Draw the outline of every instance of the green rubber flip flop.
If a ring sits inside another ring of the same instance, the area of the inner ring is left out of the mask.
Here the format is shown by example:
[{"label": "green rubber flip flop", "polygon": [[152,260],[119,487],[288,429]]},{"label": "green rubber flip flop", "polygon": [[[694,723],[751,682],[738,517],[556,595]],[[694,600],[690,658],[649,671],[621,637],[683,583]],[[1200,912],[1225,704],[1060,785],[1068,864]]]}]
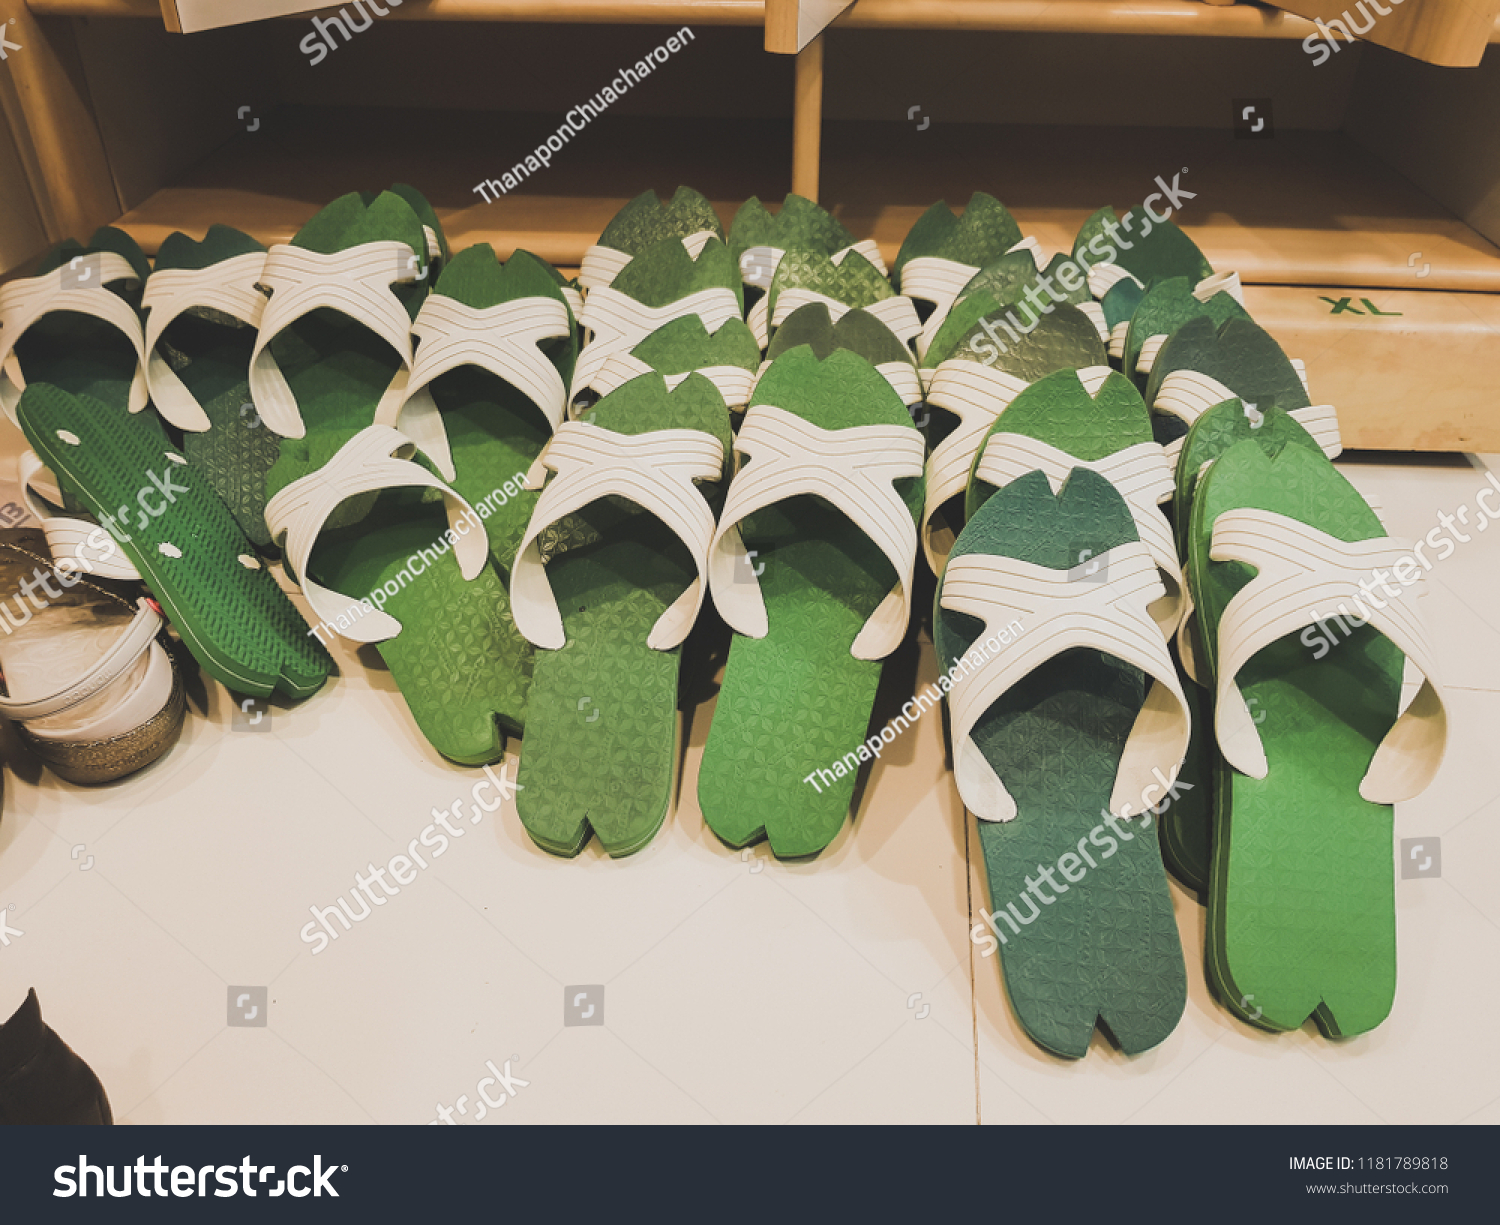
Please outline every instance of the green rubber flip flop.
[{"label": "green rubber flip flop", "polygon": [[670,201],[663,202],[654,191],[648,190],[624,205],[606,227],[598,242],[586,251],[582,261],[578,283],[587,291],[611,285],[622,269],[635,257],[665,240],[691,241],[694,245],[703,241],[699,236],[711,236],[723,241],[724,235],[722,225],[711,203],[700,193],[690,187],[679,186]]},{"label": "green rubber flip flop", "polygon": [[[330,203],[301,228],[289,244],[273,246],[267,257],[261,283],[271,290],[251,359],[249,382],[255,408],[262,422],[283,440],[278,458],[266,479],[270,495],[322,467],[356,435],[372,424],[391,425],[403,403],[412,357],[410,325],[441,269],[445,246],[406,188],[378,193],[350,193]],[[346,514],[357,516],[363,504],[344,508]]]},{"label": "green rubber flip flop", "polygon": [[[1151,1049],[1172,1033],[1186,1006],[1186,970],[1150,807],[1180,759],[1188,734],[1180,690],[1159,629],[1147,612],[1155,566],[1138,542],[1130,508],[1108,480],[1093,471],[1075,470],[1055,495],[1044,472],[1034,471],[996,491],[964,528],[938,586],[933,631],[950,712],[955,778],[966,808],[978,817],[991,909],[971,933],[987,957],[998,951],[1011,1006],[1028,1036],[1055,1055],[1084,1056],[1097,1023],[1129,1055]],[[1081,553],[1095,560],[1094,569],[1077,563]]]},{"label": "green rubber flip flop", "polygon": [[[494,616],[485,619],[485,697],[502,730],[515,736],[523,730],[533,650],[513,624],[507,588],[511,567],[538,495],[524,488],[529,472],[567,411],[567,390],[578,354],[578,331],[559,272],[535,256],[519,249],[503,266],[487,243],[463,251],[449,262],[411,327],[418,340],[404,407],[395,422],[482,519],[499,586],[487,580],[466,592],[465,601],[495,600]],[[432,403],[437,417],[417,420],[410,407]]]},{"label": "green rubber flip flop", "polygon": [[731,423],[722,398],[709,380],[695,373],[670,392],[659,374],[637,377],[599,401],[583,420],[560,426],[540,461],[553,473],[541,493],[512,571],[511,602],[518,626],[537,648],[524,747],[518,777],[517,810],[531,839],[553,855],[574,856],[595,833],[607,854],[630,855],[648,844],[664,822],[674,796],[678,762],[678,703],[681,645],[696,620],[706,592],[706,558],[727,473]]},{"label": "green rubber flip flop", "polygon": [[923,499],[923,439],[891,385],[863,357],[839,348],[821,360],[810,346],[782,353],[762,378],[734,445],[743,458],[727,498],[710,563],[715,606],[735,633],[703,756],[697,792],[707,825],[726,843],[739,848],[765,836],[777,857],[802,857],[822,851],[846,825],[859,766],[872,756],[867,737],[883,748],[883,728],[871,737],[869,723],[885,658],[907,633],[916,545],[915,521]]},{"label": "green rubber flip flop", "polygon": [[[1179,277],[1154,283],[1142,294],[1126,325],[1126,337],[1119,356],[1125,373],[1141,388],[1145,387],[1159,350],[1169,337],[1185,324],[1197,318],[1209,318],[1216,327],[1231,318],[1250,320],[1248,312],[1229,292],[1220,291],[1199,299],[1188,279]],[[1130,282],[1121,282],[1127,294],[1135,288]]]},{"label": "green rubber flip flop", "polygon": [[[1161,818],[1161,843],[1166,864],[1179,881],[1206,903],[1211,870],[1216,756],[1213,746],[1213,705],[1206,670],[1197,665],[1202,656],[1196,616],[1186,615],[1173,650],[1189,683],[1184,686],[1194,723],[1187,756],[1179,775],[1186,793]],[[1295,419],[1273,406],[1247,413],[1242,402],[1236,398],[1206,410],[1189,431],[1177,460],[1172,508],[1175,547],[1182,564],[1187,567],[1191,505],[1201,471],[1239,441],[1260,437],[1274,453],[1289,442],[1317,451],[1317,443]]]},{"label": "green rubber flip flop", "polygon": [[[599,381],[607,365],[671,323],[687,317],[697,318],[705,333],[716,336],[727,323],[744,320],[744,299],[741,278],[727,244],[711,235],[703,235],[695,251],[678,238],[667,238],[641,252],[622,268],[611,284],[590,289],[580,320],[587,339],[576,365],[570,393],[570,412],[576,417],[604,394]],[[672,333],[677,343],[693,333]],[[604,380],[618,386],[609,375]],[[725,335],[733,343],[734,332]]]},{"label": "green rubber flip flop", "polygon": [[[308,637],[305,622],[257,557],[229,511],[203,480],[195,476],[154,413],[146,411],[145,340],[138,311],[149,265],[134,242],[120,230],[102,229],[86,247],[69,240],[43,259],[36,275],[0,287],[4,342],[28,383],[20,396],[7,377],[0,380],[0,396],[57,485],[42,488],[61,506],[42,523],[57,559],[108,577],[144,580],[204,670],[236,693],[263,698],[276,691],[296,700],[320,689],[333,665],[328,653]],[[23,458],[24,479],[42,476]],[[83,511],[100,525],[66,515]]]},{"label": "green rubber flip flop", "polygon": [[697,314],[678,317],[650,333],[630,350],[614,353],[593,379],[590,390],[601,397],[641,374],[658,373],[666,377],[669,388],[674,388],[690,374],[700,373],[716,386],[731,412],[744,412],[760,363],[760,349],[748,325],[736,318],[729,319],[711,334]]},{"label": "green rubber flip flop", "polygon": [[1263,411],[1273,405],[1287,411],[1305,427],[1330,459],[1341,451],[1339,424],[1333,406],[1311,404],[1304,368],[1289,359],[1269,333],[1248,318],[1232,316],[1220,322],[1205,314],[1189,319],[1169,335],[1153,360],[1143,397],[1154,413],[1173,420],[1155,426],[1158,439],[1166,437],[1167,455],[1175,462],[1186,429],[1207,409],[1230,399],[1241,399],[1248,410]]},{"label": "green rubber flip flop", "polygon": [[[506,731],[515,731],[525,698],[524,677],[517,674],[516,628],[505,615],[504,583],[490,555],[483,517],[434,471],[434,466],[401,432],[376,424],[357,434],[318,471],[283,488],[267,503],[267,521],[274,540],[282,541],[289,573],[298,579],[318,621],[311,632],[321,641],[334,634],[376,645],[420,732],[441,755],[464,765],[484,765],[502,758]],[[337,512],[350,500],[359,500],[364,512],[352,523]]]},{"label": "green rubber flip flop", "polygon": [[280,453],[280,438],[263,425],[253,406],[247,371],[266,298],[255,288],[265,264],[266,248],[245,233],[214,224],[200,244],[181,232],[163,240],[143,300],[147,315],[148,380],[154,404],[166,420],[183,432],[182,452],[229,509],[243,533],[261,550],[271,545],[264,519],[267,475]]},{"label": "green rubber flip flop", "polygon": [[825,360],[832,352],[842,349],[853,352],[863,358],[887,380],[910,410],[922,403],[924,391],[911,352],[880,319],[861,309],[851,310],[834,320],[826,303],[812,302],[793,312],[777,330],[757,373],[757,381],[781,355],[803,345],[809,346],[820,360]]},{"label": "green rubber flip flop", "polygon": [[333,668],[331,658],[260,560],[224,504],[172,443],[154,414],[126,412],[124,405],[71,394],[47,383],[31,383],[18,406],[18,420],[36,454],[55,476],[66,505],[84,507],[108,531],[110,543],[98,545],[102,537],[87,537],[107,558],[122,552],[155,597],[204,671],[238,695],[265,697],[277,692],[296,700],[318,691]]},{"label": "green rubber flip flop", "polygon": [[[1143,289],[1154,282],[1183,276],[1195,287],[1216,273],[1197,245],[1174,222],[1156,216],[1143,206],[1136,206],[1120,216],[1110,207],[1100,209],[1084,222],[1075,240],[1072,253],[1074,261],[1089,269],[1090,288],[1096,298],[1103,298],[1109,289],[1121,279],[1134,279]],[[1238,284],[1234,274],[1224,274],[1223,284]]]},{"label": "green rubber flip flop", "polygon": [[[1218,771],[1208,921],[1208,973],[1222,1003],[1243,1020],[1272,1031],[1296,1030],[1310,1017],[1328,1037],[1369,1032],[1389,1014],[1395,995],[1394,803],[1419,793],[1437,772],[1446,738],[1446,720],[1427,637],[1401,565],[1421,578],[1408,542],[1391,539],[1362,497],[1323,456],[1283,435],[1257,434],[1220,454],[1199,481],[1192,503],[1189,564],[1207,670],[1215,687],[1215,741],[1224,759]],[[1401,710],[1403,665],[1409,659],[1425,677],[1407,710]],[[1385,599],[1364,592],[1361,583],[1384,586]],[[1383,579],[1394,574],[1403,585],[1394,592]]]},{"label": "green rubber flip flop", "polygon": [[828,255],[838,262],[846,252],[857,252],[883,276],[888,273],[877,243],[872,239],[857,241],[851,232],[821,206],[801,196],[789,193],[777,213],[773,214],[754,196],[741,205],[732,222],[728,241],[744,278],[748,319],[757,335],[767,336],[765,292],[771,288],[778,265],[788,250]]},{"label": "green rubber flip flop", "polygon": [[836,319],[851,310],[862,309],[878,318],[905,346],[913,342],[922,329],[912,300],[896,293],[883,273],[856,248],[838,257],[815,251],[789,250],[781,257],[765,297],[747,321],[762,348],[769,346],[777,328],[794,312],[811,303],[824,303]]},{"label": "green rubber flip flop", "polygon": [[[922,545],[930,567],[939,575],[951,544],[963,524],[964,498],[978,447],[996,419],[1027,386],[1057,371],[1108,368],[1107,354],[1094,323],[1077,308],[1064,304],[1036,313],[1029,328],[1016,317],[1018,307],[993,307],[977,315],[961,334],[954,349],[938,364],[928,385],[926,401],[932,418],[927,428],[932,450],[927,466],[927,493],[921,524]],[[988,304],[988,294],[980,293],[954,309],[953,318],[965,314],[971,306]]]}]

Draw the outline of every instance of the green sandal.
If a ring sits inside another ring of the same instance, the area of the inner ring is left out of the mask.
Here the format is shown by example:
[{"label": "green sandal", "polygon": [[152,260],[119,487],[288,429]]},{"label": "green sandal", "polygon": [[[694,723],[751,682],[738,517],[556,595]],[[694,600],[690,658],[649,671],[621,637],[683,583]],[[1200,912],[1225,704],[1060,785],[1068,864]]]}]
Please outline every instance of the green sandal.
[{"label": "green sandal", "polygon": [[[409,405],[408,382],[413,358],[411,325],[442,264],[446,248],[407,190],[392,189],[373,197],[352,192],[327,205],[286,244],[275,245],[267,256],[260,283],[270,290],[250,361],[249,384],[260,421],[285,441],[266,481],[270,494],[322,467],[357,434],[372,424],[393,425],[398,411]],[[435,415],[429,405],[423,417]]]},{"label": "green sandal", "polygon": [[171,234],[161,245],[153,271],[145,286],[147,373],[152,402],[167,421],[183,432],[183,454],[230,510],[242,531],[260,549],[270,545],[264,519],[267,475],[279,454],[280,438],[263,426],[253,407],[247,370],[267,299],[257,288],[266,263],[266,249],[245,233],[215,224],[200,244],[182,233]]},{"label": "green sandal", "polygon": [[698,793],[705,820],[721,839],[738,848],[765,836],[778,857],[807,856],[823,850],[847,823],[858,766],[871,758],[869,722],[885,658],[899,645],[908,628],[916,539],[915,520],[922,501],[923,438],[888,382],[855,352],[839,349],[822,361],[810,347],[798,347],[778,357],[763,377],[734,445],[742,458],[715,535],[709,566],[716,608],[735,631],[701,766]]},{"label": "green sandal", "polygon": [[727,322],[743,320],[744,306],[742,282],[727,245],[709,234],[695,252],[680,239],[668,238],[639,253],[622,269],[611,284],[590,289],[580,319],[587,339],[576,365],[570,393],[570,412],[576,417],[602,394],[598,380],[607,364],[619,354],[628,354],[659,329],[683,317],[696,316],[706,333],[717,335]]},{"label": "green sandal", "polygon": [[1146,608],[1163,594],[1155,561],[1137,538],[1131,510],[1109,480],[1090,470],[1074,470],[1055,495],[1045,473],[1036,470],[995,492],[964,527],[939,582],[933,632],[950,709],[955,781],[966,808],[977,816],[992,909],[970,933],[987,957],[1003,946],[1001,965],[1012,1007],[1027,1035],[1051,1052],[1074,1059],[1086,1054],[1096,1024],[1102,1024],[1127,1055],[1150,1049],[1171,1034],[1186,1006],[1186,971],[1170,893],[1150,811],[1164,803],[1189,737],[1188,713],[1163,637]]},{"label": "green sandal", "polygon": [[[333,666],[225,506],[170,441],[155,414],[147,411],[146,344],[136,303],[148,265],[133,241],[118,230],[102,230],[87,249],[71,241],[44,258],[37,275],[0,286],[0,399],[35,451],[22,457],[22,487],[53,505],[34,504],[53,557],[61,564],[106,578],[145,581],[204,670],[237,694],[264,697],[276,691],[297,699],[320,689]],[[27,383],[24,394],[10,375],[16,367]]]},{"label": "green sandal", "polygon": [[929,435],[934,445],[927,464],[927,494],[921,521],[922,547],[934,574],[941,574],[949,549],[963,523],[963,500],[978,447],[994,422],[1029,384],[1060,370],[1107,369],[1107,356],[1097,330],[1087,316],[1072,306],[1059,305],[1049,313],[1038,313],[1030,330],[1016,331],[1014,340],[999,351],[984,333],[998,337],[1010,323],[999,307],[979,316],[976,327],[961,337],[952,352],[937,366],[927,390],[927,404],[936,411]]},{"label": "green sandal", "polygon": [[[1390,538],[1363,498],[1325,458],[1304,445],[1255,437],[1228,448],[1202,475],[1192,502],[1189,564],[1208,673],[1215,690],[1215,739],[1224,760],[1218,774],[1208,935],[1208,970],[1222,1002],[1241,1019],[1277,1032],[1298,1028],[1311,1016],[1326,1035],[1343,1037],[1370,1031],[1388,1015],[1395,996],[1396,958],[1392,805],[1422,792],[1437,772],[1446,742],[1447,721],[1429,641],[1401,566],[1422,577],[1409,542]],[[1403,712],[1400,694],[1406,660],[1423,675],[1423,685]],[[1362,589],[1393,574],[1402,586],[1384,600]]]},{"label": "green sandal", "polygon": [[[506,742],[497,717],[514,718],[524,698],[524,683],[516,674],[515,628],[503,614],[503,582],[490,559],[483,519],[473,506],[430,470],[429,461],[415,462],[413,442],[389,426],[374,425],[358,433],[319,470],[286,486],[268,501],[267,520],[273,539],[282,542],[289,572],[297,578],[319,622],[311,632],[321,642],[335,633],[357,642],[376,644],[421,733],[439,753],[463,765],[482,765],[500,760]],[[336,512],[353,498],[365,509],[355,522],[346,525]]]},{"label": "green sandal", "polygon": [[671,392],[660,374],[636,377],[599,402],[582,421],[562,424],[537,463],[532,484],[549,471],[511,573],[511,603],[518,628],[537,648],[517,797],[518,814],[533,841],[554,855],[575,856],[594,833],[611,857],[629,856],[649,843],[664,822],[676,790],[679,673],[682,646],[701,610],[707,586],[707,557],[726,471],[731,425],[721,395],[705,377],[692,374]]},{"label": "green sandal", "polygon": [[626,204],[607,225],[598,242],[585,251],[577,283],[586,291],[610,286],[625,266],[638,255],[667,239],[681,240],[695,258],[709,238],[724,240],[724,230],[713,207],[702,194],[689,187],[679,186],[669,202],[662,202],[654,191],[646,191]]}]

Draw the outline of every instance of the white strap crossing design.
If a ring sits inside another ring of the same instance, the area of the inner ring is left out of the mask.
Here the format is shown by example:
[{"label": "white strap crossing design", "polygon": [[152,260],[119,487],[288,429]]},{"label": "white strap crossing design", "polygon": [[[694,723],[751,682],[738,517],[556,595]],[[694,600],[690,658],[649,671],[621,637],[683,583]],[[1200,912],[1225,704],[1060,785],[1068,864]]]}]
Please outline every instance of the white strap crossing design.
[{"label": "white strap crossing design", "polygon": [[694,480],[717,480],[723,472],[724,447],[717,438],[700,430],[673,428],[629,436],[585,422],[566,422],[555,433],[528,475],[527,488],[536,488],[544,468],[557,474],[542,489],[511,573],[512,610],[516,626],[529,641],[545,649],[559,650],[567,643],[562,618],[541,555],[539,539],[544,529],[601,497],[624,496],[661,520],[689,549],[696,566],[696,578],[656,621],[646,641],[651,649],[665,651],[680,646],[697,620],[707,588],[707,557],[714,530],[714,514]]},{"label": "white strap crossing design", "polygon": [[16,409],[25,387],[25,378],[14,352],[17,341],[43,315],[63,310],[88,315],[112,325],[128,338],[138,357],[129,391],[128,410],[134,414],[147,406],[149,395],[145,372],[146,350],[141,321],[133,307],[106,286],[121,281],[138,282],[139,277],[127,259],[114,252],[96,252],[75,257],[71,262],[39,276],[14,280],[0,287],[0,405],[13,423],[17,422]]},{"label": "white strap crossing design", "polygon": [[1057,570],[1006,557],[970,554],[951,560],[941,581],[940,607],[979,619],[985,624],[976,641],[984,641],[994,628],[1019,620],[1024,635],[959,678],[949,694],[956,783],[966,807],[984,821],[1010,821],[1019,813],[999,774],[1006,764],[987,761],[970,735],[980,719],[1005,693],[1047,660],[1075,647],[1097,650],[1140,668],[1154,681],[1127,739],[1110,800],[1112,814],[1133,816],[1151,806],[1153,786],[1158,793],[1169,786],[1186,753],[1191,721],[1180,684],[1163,639],[1146,608],[1163,594],[1157,568],[1145,545],[1135,542],[1108,550],[1099,558],[1102,581],[1092,581],[1073,570]]},{"label": "white strap crossing design", "polygon": [[1229,294],[1240,306],[1244,307],[1244,295],[1239,273],[1232,271],[1212,274],[1200,281],[1193,290],[1193,295],[1201,302],[1207,303],[1212,297],[1221,292]]},{"label": "white strap crossing design", "polygon": [[250,392],[261,420],[276,433],[286,438],[303,438],[306,432],[296,400],[272,352],[271,341],[293,322],[320,308],[332,308],[363,324],[393,348],[403,364],[377,406],[376,421],[392,421],[406,395],[406,384],[412,361],[411,317],[389,286],[416,280],[417,260],[409,245],[398,241],[377,241],[326,254],[284,244],[271,247],[259,282],[273,292],[264,309],[249,369]]},{"label": "white strap crossing design", "polygon": [[474,366],[491,372],[529,397],[554,431],[566,415],[568,390],[555,366],[537,346],[545,340],[569,337],[571,329],[565,304],[550,297],[528,297],[477,309],[438,293],[428,295],[410,329],[419,340],[403,400],[389,422],[378,418],[376,423],[392,425],[416,443],[449,481],[455,474],[447,434],[430,393],[430,384],[443,374],[464,366]]},{"label": "white strap crossing design", "polygon": [[856,253],[868,261],[884,277],[889,277],[889,272],[876,241],[872,238],[859,241],[834,253],[830,260],[838,266],[849,253]]},{"label": "white strap crossing design", "polygon": [[[23,503],[39,523],[55,566],[58,570],[77,571],[104,578],[126,581],[142,581],[142,576],[123,551],[117,546],[103,526],[93,521],[53,514],[51,506],[61,506],[61,496],[54,474],[43,465],[34,451],[28,449],[19,456],[18,473]],[[102,547],[92,542],[99,539],[105,541]]]},{"label": "white strap crossing design", "polygon": [[579,322],[592,336],[580,353],[570,391],[570,400],[575,400],[583,390],[592,386],[594,377],[614,353],[628,350],[645,337],[673,320],[690,315],[697,315],[711,335],[726,322],[740,317],[741,307],[734,290],[724,287],[706,288],[654,309],[608,286],[590,291]]},{"label": "white strap crossing design", "polygon": [[924,446],[921,434],[910,426],[870,425],[828,431],[783,408],[753,403],[733,444],[741,459],[713,539],[708,568],[716,607],[734,629],[750,637],[763,638],[769,630],[766,606],[740,532],[740,522],[755,511],[800,495],[820,496],[844,514],[881,549],[896,571],[897,582],[857,635],[850,652],[856,659],[881,660],[898,646],[908,627],[917,538],[912,517],[892,482],[921,475]]},{"label": "white strap crossing design", "polygon": [[989,365],[951,358],[939,365],[930,383],[926,399],[928,403],[958,415],[960,424],[935,448],[926,465],[927,485],[920,531],[924,552],[935,574],[942,574],[950,545],[939,541],[931,519],[944,503],[965,490],[973,460],[986,432],[1011,401],[1030,384],[1027,380]]},{"label": "white strap crossing design", "polygon": [[1411,542],[1390,536],[1348,543],[1290,517],[1263,510],[1247,508],[1225,512],[1214,521],[1210,553],[1212,561],[1239,561],[1255,567],[1259,573],[1229,601],[1220,622],[1215,727],[1221,750],[1236,770],[1258,779],[1267,777],[1268,764],[1260,733],[1236,682],[1237,673],[1262,649],[1281,638],[1339,612],[1340,602],[1356,601],[1365,620],[1393,642],[1423,675],[1422,687],[1380,743],[1358,791],[1371,803],[1390,804],[1415,797],[1432,781],[1442,761],[1447,735],[1447,717],[1432,646],[1414,599],[1386,598],[1383,607],[1359,590],[1359,582],[1412,557]]},{"label": "white strap crossing design", "polygon": [[1092,263],[1088,268],[1087,276],[1089,291],[1096,300],[1102,300],[1111,288],[1121,281],[1130,280],[1143,289],[1144,285],[1139,279],[1115,263]]},{"label": "white strap crossing design", "polygon": [[[738,366],[718,365],[694,370],[663,375],[669,391],[674,390],[693,373],[701,374],[714,384],[732,411],[739,411],[747,404],[757,377],[755,372]],[[591,382],[589,389],[603,397],[634,378],[658,372],[646,362],[630,352],[618,351],[611,356]]]},{"label": "white strap crossing design", "polygon": [[[587,249],[582,260],[578,280],[581,287],[586,291],[610,286],[625,267],[633,260],[634,256],[619,250],[595,244]],[[696,260],[709,241],[720,236],[709,229],[684,236],[681,240],[691,256]]]},{"label": "white strap crossing design", "polygon": [[94,696],[123,675],[150,649],[161,627],[162,618],[146,598],[136,601],[137,613],[124,632],[83,675],[48,697],[24,701],[0,696],[0,715],[18,722],[40,719],[72,709]]},{"label": "white strap crossing design", "polygon": [[395,488],[433,488],[441,491],[449,526],[455,538],[453,548],[463,579],[472,580],[484,569],[489,553],[482,519],[463,497],[426,469],[408,458],[416,449],[414,442],[387,425],[371,425],[350,439],[324,467],[286,486],[269,501],[266,511],[267,526],[274,541],[283,537],[287,563],[300,579],[303,591],[322,624],[357,642],[376,643],[397,636],[403,628],[399,620],[367,601],[325,588],[310,579],[306,568],[319,536],[330,515],[342,503],[360,494]]},{"label": "white strap crossing design", "polygon": [[558,287],[568,305],[575,322],[582,313],[584,298],[579,289],[572,285],[563,284]]},{"label": "white strap crossing design", "polygon": [[1110,344],[1111,336],[1102,307],[1097,301],[1088,301],[1077,305],[1077,309],[1087,317],[1094,326],[1103,344]]},{"label": "white strap crossing design", "polygon": [[146,282],[141,305],[148,310],[145,327],[146,373],[151,399],[164,418],[180,429],[196,432],[208,431],[212,425],[204,410],[174,370],[157,351],[157,345],[168,326],[188,309],[209,307],[256,328],[260,326],[267,299],[256,287],[261,278],[267,257],[266,252],[252,251],[200,269],[171,268],[154,270]]},{"label": "white strap crossing design", "polygon": [[1178,626],[1182,610],[1183,579],[1170,525],[1159,507],[1173,496],[1175,485],[1160,444],[1149,441],[1129,446],[1099,460],[1083,461],[1043,441],[1028,436],[1001,432],[991,435],[980,456],[975,476],[1000,489],[1034,470],[1043,471],[1056,495],[1074,468],[1086,468],[1105,477],[1118,489],[1130,509],[1140,538],[1158,567],[1165,595],[1151,605],[1150,612],[1166,640],[1171,638]]},{"label": "white strap crossing design", "polygon": [[[1163,378],[1151,411],[1178,418],[1190,427],[1208,409],[1227,400],[1242,399],[1239,395],[1211,376],[1192,370],[1185,369],[1174,371]],[[1292,410],[1288,413],[1306,428],[1330,460],[1340,455],[1342,447],[1336,412],[1332,405],[1314,405]],[[1186,436],[1166,445],[1167,458],[1175,465]]]}]

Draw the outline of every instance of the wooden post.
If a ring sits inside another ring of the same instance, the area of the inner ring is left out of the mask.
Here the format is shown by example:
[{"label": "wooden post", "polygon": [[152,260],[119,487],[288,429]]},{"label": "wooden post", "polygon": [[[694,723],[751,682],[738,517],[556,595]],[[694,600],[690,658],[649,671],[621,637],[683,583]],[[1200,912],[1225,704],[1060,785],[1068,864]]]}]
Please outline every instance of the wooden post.
[{"label": "wooden post", "polygon": [[814,201],[818,198],[819,179],[823,77],[823,48],[824,34],[820,33],[797,54],[795,75],[793,135],[792,191]]},{"label": "wooden post", "polygon": [[93,230],[118,218],[123,211],[109,166],[104,145],[93,111],[70,18],[39,19],[22,5],[6,31],[11,42],[22,45],[6,56],[11,88],[0,93],[49,240],[55,242],[72,235],[85,242]]}]

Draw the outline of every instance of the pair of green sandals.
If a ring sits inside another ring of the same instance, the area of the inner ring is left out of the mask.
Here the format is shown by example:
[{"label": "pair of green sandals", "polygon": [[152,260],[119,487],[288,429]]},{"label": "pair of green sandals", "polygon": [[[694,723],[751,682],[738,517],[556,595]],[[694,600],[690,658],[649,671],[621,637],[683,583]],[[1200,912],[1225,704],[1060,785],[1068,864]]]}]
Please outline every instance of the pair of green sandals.
[{"label": "pair of green sandals", "polygon": [[[1413,592],[1377,610],[1358,585],[1407,553],[1328,460],[1338,443],[1332,410],[1309,405],[1303,373],[1223,292],[1192,293],[1212,272],[1178,266],[1164,279],[1138,266],[1137,299],[1112,338],[1131,375],[1084,363],[1027,380],[1024,363],[1060,347],[1051,316],[1007,355],[1018,387],[991,418],[974,409],[959,428],[980,429],[960,495],[935,508],[955,536],[940,553],[934,641],[951,677],[955,776],[967,807],[978,816],[992,907],[972,932],[985,957],[998,951],[1010,1000],[1025,1030],[1048,1051],[1078,1058],[1101,1025],[1128,1054],[1150,1049],[1171,1034],[1186,1004],[1185,967],[1162,860],[1208,901],[1207,969],[1215,994],[1234,1015],[1272,1032],[1298,1028],[1310,1017],[1330,1036],[1366,1033],[1388,1014],[1395,991],[1392,807],[1429,783],[1441,759],[1447,726]],[[935,371],[937,393],[964,389],[965,363],[994,370],[963,345]],[[1309,651],[1304,630],[1329,617],[1354,628],[1334,651]],[[1409,657],[1427,679],[1404,713],[1400,703],[1403,659]],[[1170,551],[1160,543],[1168,521],[1154,503],[1170,503]],[[1184,580],[1173,611],[1172,562]]]}]

